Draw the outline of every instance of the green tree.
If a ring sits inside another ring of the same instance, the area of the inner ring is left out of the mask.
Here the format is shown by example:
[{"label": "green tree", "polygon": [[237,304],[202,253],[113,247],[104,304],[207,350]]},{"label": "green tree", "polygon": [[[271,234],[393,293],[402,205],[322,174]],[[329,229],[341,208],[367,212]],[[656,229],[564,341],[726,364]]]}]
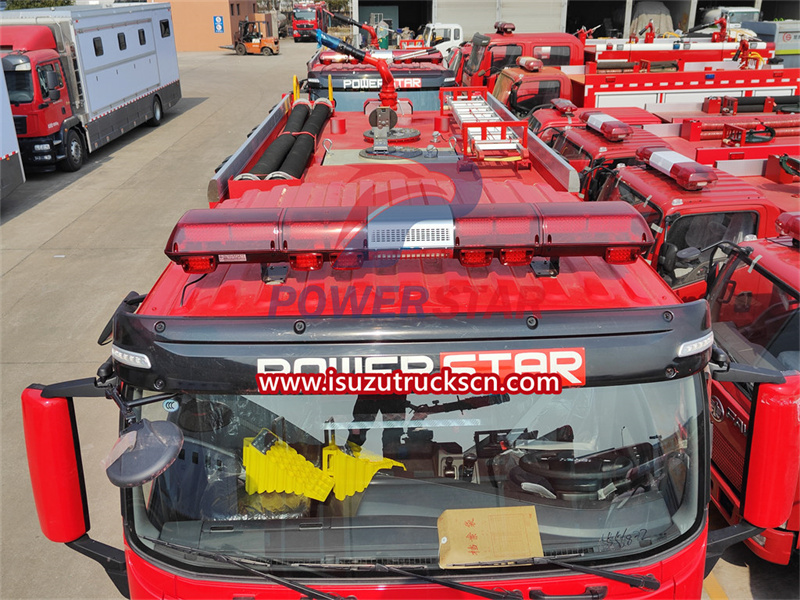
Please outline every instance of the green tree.
[{"label": "green tree", "polygon": [[7,0],[6,10],[15,10],[35,8],[44,8],[64,6],[70,6],[74,5],[74,0]]}]

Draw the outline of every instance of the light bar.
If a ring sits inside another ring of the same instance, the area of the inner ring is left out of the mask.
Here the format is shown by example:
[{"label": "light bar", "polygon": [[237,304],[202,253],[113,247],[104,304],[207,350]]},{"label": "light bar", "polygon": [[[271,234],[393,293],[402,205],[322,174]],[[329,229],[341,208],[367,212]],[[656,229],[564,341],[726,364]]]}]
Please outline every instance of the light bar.
[{"label": "light bar", "polygon": [[598,256],[613,264],[632,262],[654,242],[644,220],[634,208],[623,202],[598,203],[486,204],[471,206],[445,204],[416,206],[295,208],[277,209],[198,209],[187,212],[175,226],[165,250],[168,257],[191,273],[209,273],[222,263],[288,263],[295,270],[318,270],[326,261],[335,269],[358,269],[368,259],[397,258],[457,258],[465,266],[486,266],[495,258],[506,266],[528,265],[533,257]]},{"label": "light bar", "polygon": [[800,212],[788,212],[780,215],[776,220],[776,227],[780,235],[790,235],[795,241],[800,241]]},{"label": "light bar", "polygon": [[123,350],[112,344],[111,351],[111,356],[118,362],[134,368],[151,369],[151,363],[148,356],[140,353]]},{"label": "light bar", "polygon": [[576,105],[569,100],[562,98],[556,98],[550,101],[551,104],[556,111],[566,116],[572,116],[577,109]]},{"label": "light bar", "polygon": [[581,120],[585,122],[588,127],[602,134],[608,141],[621,141],[630,136],[633,132],[632,127],[627,124],[604,113],[597,111],[585,111],[580,116]]},{"label": "light bar", "polygon": [[517,65],[523,69],[529,72],[539,72],[544,67],[542,60],[533,57],[523,56],[519,56],[516,61]]},{"label": "light bar", "polygon": [[511,33],[515,30],[515,26],[513,23],[501,21],[498,21],[494,23],[495,32],[499,34],[507,33]]},{"label": "light bar", "polygon": [[698,354],[705,351],[713,345],[714,339],[713,331],[698,339],[690,341],[684,343],[678,348],[677,355],[680,358],[691,356]]},{"label": "light bar", "polygon": [[700,190],[713,184],[718,178],[713,168],[698,163],[677,152],[664,147],[655,147],[650,146],[637,149],[635,157],[668,176],[684,189],[691,191]]}]

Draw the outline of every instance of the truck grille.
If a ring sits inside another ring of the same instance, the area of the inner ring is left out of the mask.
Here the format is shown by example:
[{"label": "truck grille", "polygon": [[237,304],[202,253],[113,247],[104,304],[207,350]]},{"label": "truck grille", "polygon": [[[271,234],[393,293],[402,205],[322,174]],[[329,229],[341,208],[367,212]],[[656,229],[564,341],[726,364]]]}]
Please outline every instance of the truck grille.
[{"label": "truck grille", "polygon": [[27,133],[27,118],[24,116],[13,116],[14,120],[15,130],[18,135]]},{"label": "truck grille", "polygon": [[715,464],[731,485],[737,492],[741,492],[743,471],[744,469],[743,458],[725,437],[716,431],[713,437],[712,457]]},{"label": "truck grille", "polygon": [[310,24],[296,24],[294,27],[299,30],[300,29],[309,29],[309,30],[314,28],[314,26]]}]

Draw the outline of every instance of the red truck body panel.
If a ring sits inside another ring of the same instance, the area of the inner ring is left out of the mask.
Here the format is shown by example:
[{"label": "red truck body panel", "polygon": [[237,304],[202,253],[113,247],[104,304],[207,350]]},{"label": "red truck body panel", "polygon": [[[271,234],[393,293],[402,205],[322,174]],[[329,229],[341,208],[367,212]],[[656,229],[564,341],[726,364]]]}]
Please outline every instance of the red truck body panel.
[{"label": "red truck body panel", "polygon": [[[651,574],[661,581],[661,588],[657,591],[636,589],[627,584],[568,572],[557,578],[525,579],[483,579],[478,575],[471,576],[468,584],[487,589],[519,590],[526,598],[531,590],[537,590],[549,596],[571,596],[588,594],[592,591],[603,596],[622,599],[647,599],[700,598],[702,591],[702,569],[696,568],[704,561],[707,529],[700,537],[655,565],[619,569],[619,573],[645,575]],[[212,581],[194,577],[173,574],[142,558],[130,548],[126,547],[126,558],[131,596],[133,600],[175,600],[179,598],[216,599],[223,597],[253,597],[278,600],[287,598],[285,587],[267,583],[260,585],[248,583]],[[406,600],[410,598],[424,598],[428,600],[467,600],[476,596],[428,583],[402,584],[382,579],[358,584],[321,584],[319,579],[302,582],[319,590],[345,597],[352,594],[360,600]]]}]

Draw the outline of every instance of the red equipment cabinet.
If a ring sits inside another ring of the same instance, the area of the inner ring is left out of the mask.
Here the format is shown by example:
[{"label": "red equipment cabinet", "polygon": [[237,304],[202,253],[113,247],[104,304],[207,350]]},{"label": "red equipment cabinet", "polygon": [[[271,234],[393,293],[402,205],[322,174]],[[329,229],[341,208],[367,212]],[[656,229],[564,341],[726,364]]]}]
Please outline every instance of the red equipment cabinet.
[{"label": "red equipment cabinet", "polygon": [[[700,597],[707,547],[719,549],[767,524],[740,525],[724,543],[706,534],[708,436],[706,375],[712,341],[706,302],[682,303],[639,255],[653,242],[645,221],[625,203],[584,203],[545,184],[537,173],[542,147],[499,104],[473,90],[443,90],[441,111],[395,115],[384,105],[369,114],[350,114],[344,127],[328,103],[283,100],[209,184],[212,208],[190,211],[177,224],[165,250],[171,262],[146,297],[129,295],[114,316],[112,356],[95,378],[48,387],[42,395],[74,396],[105,393],[120,411],[126,426],[108,467],[122,485],[125,560],[82,535],[71,545],[115,572],[132,598],[197,598],[222,596],[404,598],[587,596],[621,598]],[[379,398],[347,388],[343,393],[257,394],[257,373],[308,373],[385,374],[394,366],[398,374],[481,374],[558,372],[569,385],[559,394],[389,394]],[[532,514],[542,553],[531,542],[513,556],[503,542],[492,552],[473,531],[474,519],[516,533],[518,508]],[[156,441],[143,433],[149,428],[180,433],[151,466],[137,461]],[[439,547],[449,543],[466,551],[466,565],[446,559]],[[287,493],[270,478],[295,469],[295,493]],[[53,488],[74,480],[71,468],[53,472]],[[439,517],[453,520],[452,538],[441,535]],[[390,103],[393,90],[388,76],[381,97]],[[31,441],[47,446],[30,422]],[[757,440],[767,452],[772,439]],[[48,461],[46,450],[33,460]]]}]

